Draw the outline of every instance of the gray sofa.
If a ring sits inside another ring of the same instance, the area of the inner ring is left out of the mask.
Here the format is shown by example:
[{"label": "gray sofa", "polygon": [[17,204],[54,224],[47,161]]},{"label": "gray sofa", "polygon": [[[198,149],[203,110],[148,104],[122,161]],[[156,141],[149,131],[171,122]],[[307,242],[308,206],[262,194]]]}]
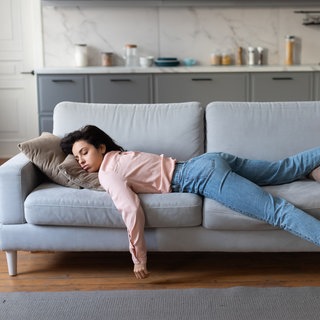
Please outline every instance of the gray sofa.
[{"label": "gray sofa", "polygon": [[[184,160],[207,151],[222,151],[249,158],[272,160],[284,157],[320,144],[320,102],[280,102],[274,103],[214,102],[205,107],[196,102],[172,104],[127,105],[62,102],[55,107],[53,134],[60,137],[87,124],[95,124],[107,132],[121,145],[127,149],[160,153]],[[0,167],[0,247],[6,252],[9,274],[17,275],[17,250],[35,251],[128,251],[128,239],[124,223],[108,195],[102,191],[65,187],[49,181],[24,154],[20,153]],[[244,252],[319,251],[319,248],[286,232],[270,226],[265,223],[237,213],[210,199],[205,199],[193,194],[170,193],[166,194],[140,194],[146,217],[146,228],[145,233],[148,251],[206,251]],[[307,179],[284,185],[264,187],[270,192],[285,198],[304,210],[320,218],[320,184]]]}]

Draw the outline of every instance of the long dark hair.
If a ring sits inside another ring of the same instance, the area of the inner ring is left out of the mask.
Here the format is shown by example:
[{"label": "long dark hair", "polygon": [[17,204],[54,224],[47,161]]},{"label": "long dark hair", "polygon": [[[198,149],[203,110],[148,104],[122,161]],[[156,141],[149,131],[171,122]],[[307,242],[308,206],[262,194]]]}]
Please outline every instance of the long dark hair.
[{"label": "long dark hair", "polygon": [[66,135],[60,142],[60,146],[65,154],[72,154],[72,148],[74,143],[80,140],[83,140],[90,144],[94,145],[98,149],[102,144],[106,146],[106,152],[113,151],[125,151],[122,147],[115,143],[111,137],[103,131],[97,127],[93,125],[87,125],[82,128],[78,130],[72,132]]}]

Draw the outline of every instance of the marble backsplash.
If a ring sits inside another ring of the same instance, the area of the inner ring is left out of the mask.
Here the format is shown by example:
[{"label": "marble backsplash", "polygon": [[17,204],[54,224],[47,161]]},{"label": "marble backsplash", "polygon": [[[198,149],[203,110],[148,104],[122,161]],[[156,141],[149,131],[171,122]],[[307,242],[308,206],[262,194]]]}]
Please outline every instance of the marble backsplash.
[{"label": "marble backsplash", "polygon": [[[111,51],[115,54],[114,64],[123,65],[123,48],[126,43],[134,43],[138,45],[138,55],[151,55],[155,57],[177,57],[181,59],[188,57],[195,58],[200,65],[210,65],[210,54],[218,50],[222,53],[228,52],[234,55],[238,47],[243,47],[245,51],[248,46],[265,48],[265,63],[271,65],[280,65],[284,63],[285,38],[287,34],[295,35],[297,39],[295,64],[318,64],[320,60],[320,25],[306,26],[301,23],[305,15],[293,13],[296,8],[191,8],[145,8],[89,7],[59,7],[43,6],[42,11],[43,23],[44,67],[68,67],[74,65],[74,43],[84,43],[88,44],[89,66],[101,66],[100,51]],[[320,10],[313,7],[308,10]]]}]

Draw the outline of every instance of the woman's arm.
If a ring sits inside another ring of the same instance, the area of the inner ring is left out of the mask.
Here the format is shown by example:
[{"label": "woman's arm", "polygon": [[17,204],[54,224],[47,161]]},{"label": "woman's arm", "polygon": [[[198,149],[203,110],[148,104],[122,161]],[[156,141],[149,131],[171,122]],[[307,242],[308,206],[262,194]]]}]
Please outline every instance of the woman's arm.
[{"label": "woman's arm", "polygon": [[113,172],[108,172],[100,171],[99,178],[101,184],[110,195],[116,207],[119,211],[127,228],[129,243],[129,248],[134,264],[134,270],[135,276],[139,279],[143,279],[149,276],[147,269],[147,258],[146,247],[144,237],[144,230],[145,218],[143,210],[141,206],[139,197],[132,190],[125,179]]}]

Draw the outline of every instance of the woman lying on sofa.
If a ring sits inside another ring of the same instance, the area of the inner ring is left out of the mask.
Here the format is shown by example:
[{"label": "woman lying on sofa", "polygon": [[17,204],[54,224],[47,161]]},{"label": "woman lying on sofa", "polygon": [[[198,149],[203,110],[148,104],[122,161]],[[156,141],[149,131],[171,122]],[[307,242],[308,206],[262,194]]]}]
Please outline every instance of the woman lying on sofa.
[{"label": "woman lying on sofa", "polygon": [[126,151],[112,140],[105,132],[94,126],[90,125],[68,134],[61,140],[61,147],[66,154],[73,154],[83,169],[89,172],[99,172],[99,180],[104,189],[109,193],[116,207],[120,212],[127,227],[135,275],[139,280],[148,277],[146,248],[144,238],[144,214],[137,193],[157,193],[180,192],[193,193],[213,199],[238,212],[261,220],[290,232],[317,245],[320,245],[320,221],[283,199],[275,197],[258,186],[273,185],[288,183],[307,176],[320,181],[320,148],[309,150],[279,161],[270,162],[266,161],[244,159],[225,153],[206,153],[184,162],[179,162],[172,158],[149,153]]}]

